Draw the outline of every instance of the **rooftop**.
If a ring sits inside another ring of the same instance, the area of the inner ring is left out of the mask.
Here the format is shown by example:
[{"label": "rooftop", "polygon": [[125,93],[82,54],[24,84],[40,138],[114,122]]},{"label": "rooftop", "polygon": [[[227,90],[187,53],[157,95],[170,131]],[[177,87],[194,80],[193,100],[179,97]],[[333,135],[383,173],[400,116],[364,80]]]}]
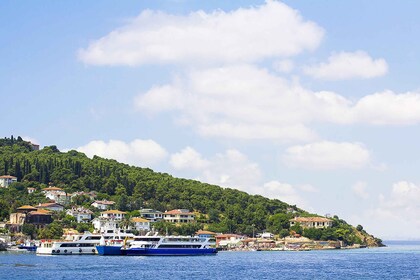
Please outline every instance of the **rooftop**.
[{"label": "rooftop", "polygon": [[0,176],[0,179],[16,179],[18,178],[10,175],[2,175],[4,176]]},{"label": "rooftop", "polygon": [[294,222],[328,222],[333,220],[327,218],[321,217],[295,217],[294,219],[290,219],[289,221]]},{"label": "rooftop", "polygon": [[101,212],[101,214],[125,214],[127,213],[122,211],[116,210],[109,210],[107,211]]}]

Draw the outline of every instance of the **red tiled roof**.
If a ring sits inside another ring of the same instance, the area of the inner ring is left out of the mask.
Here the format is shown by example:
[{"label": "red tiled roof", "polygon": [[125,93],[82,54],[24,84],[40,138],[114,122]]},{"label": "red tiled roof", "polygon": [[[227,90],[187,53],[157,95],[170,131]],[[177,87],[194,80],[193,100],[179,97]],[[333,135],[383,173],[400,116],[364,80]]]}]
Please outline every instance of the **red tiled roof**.
[{"label": "red tiled roof", "polygon": [[321,217],[295,217],[294,219],[290,219],[289,221],[300,222],[326,222],[333,221],[327,218]]},{"label": "red tiled roof", "polygon": [[189,212],[182,212],[181,210],[177,209],[169,211],[168,211],[162,214],[176,215],[178,214],[189,215],[195,215],[195,213]]},{"label": "red tiled roof", "polygon": [[113,201],[101,200],[103,201],[96,201],[92,203],[94,203],[108,205],[112,205],[116,203]]}]

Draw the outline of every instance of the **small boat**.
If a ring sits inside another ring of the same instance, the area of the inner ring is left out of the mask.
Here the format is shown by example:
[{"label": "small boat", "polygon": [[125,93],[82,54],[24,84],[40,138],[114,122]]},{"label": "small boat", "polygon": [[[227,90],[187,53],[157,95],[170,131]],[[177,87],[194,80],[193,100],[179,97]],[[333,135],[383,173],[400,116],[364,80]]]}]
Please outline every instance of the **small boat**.
[{"label": "small boat", "polygon": [[23,244],[18,245],[17,248],[21,250],[27,250],[25,251],[35,252],[37,248],[37,244],[34,242],[28,241]]},{"label": "small boat", "polygon": [[89,232],[86,232],[82,235],[76,235],[72,241],[63,241],[45,240],[41,240],[40,246],[36,250],[36,254],[51,255],[90,255],[97,254],[96,245],[97,247],[100,243],[101,238],[111,241],[117,244],[121,247],[125,238],[130,237],[134,237],[134,234],[127,232],[117,232],[109,231],[104,234],[93,234]]},{"label": "small boat", "polygon": [[215,243],[213,238],[205,238],[186,236],[157,236],[159,235],[149,236],[145,236],[136,236],[132,241],[126,242],[122,247],[121,245],[119,252],[117,246],[111,246],[107,245],[97,246],[98,254],[103,255],[117,255],[140,256],[183,256],[206,255],[213,255],[217,254],[217,250],[214,247]]}]

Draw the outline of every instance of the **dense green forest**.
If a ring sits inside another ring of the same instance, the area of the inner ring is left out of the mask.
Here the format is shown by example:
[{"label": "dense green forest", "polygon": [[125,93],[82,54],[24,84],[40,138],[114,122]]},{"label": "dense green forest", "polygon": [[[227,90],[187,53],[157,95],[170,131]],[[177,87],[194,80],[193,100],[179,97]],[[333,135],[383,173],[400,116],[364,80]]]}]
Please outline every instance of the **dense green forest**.
[{"label": "dense green forest", "polygon": [[[38,190],[51,185],[63,188],[68,193],[79,191],[96,191],[99,199],[107,199],[115,201],[117,209],[134,213],[141,208],[152,208],[162,211],[181,208],[185,208],[198,212],[196,227],[221,232],[241,233],[251,235],[254,231],[259,232],[267,230],[284,237],[289,234],[290,230],[288,221],[295,216],[316,216],[303,210],[276,199],[270,199],[257,195],[251,195],[235,189],[221,187],[204,183],[194,180],[176,178],[168,174],[155,172],[151,169],[132,166],[96,156],[91,159],[84,154],[74,150],[64,153],[59,151],[56,146],[49,146],[35,152],[31,145],[20,137],[16,138],[9,138],[0,139],[0,175],[12,175],[18,177],[18,182],[13,184],[8,188],[0,188],[0,220],[5,220],[20,206],[27,204],[34,205],[41,202],[45,202],[46,198],[39,192],[28,194],[27,188],[32,187]],[[335,216],[333,229],[319,230],[302,230],[299,226],[292,230],[305,236],[321,239],[344,240],[348,243],[362,243],[360,232],[367,234],[363,230],[359,231],[342,220]],[[89,205],[87,201],[81,198],[74,203]]]}]

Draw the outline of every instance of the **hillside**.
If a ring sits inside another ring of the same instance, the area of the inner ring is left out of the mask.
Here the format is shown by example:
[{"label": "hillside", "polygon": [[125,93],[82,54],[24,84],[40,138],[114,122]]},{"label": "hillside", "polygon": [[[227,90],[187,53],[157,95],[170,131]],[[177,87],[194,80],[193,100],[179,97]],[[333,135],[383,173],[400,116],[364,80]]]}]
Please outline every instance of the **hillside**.
[{"label": "hillside", "polygon": [[[27,204],[37,204],[47,199],[40,194],[28,194],[27,187],[33,187],[39,191],[49,185],[61,187],[68,193],[80,191],[96,191],[99,199],[108,199],[116,201],[116,208],[125,211],[136,211],[143,207],[156,209],[162,211],[181,208],[187,208],[199,213],[197,223],[198,227],[220,232],[232,232],[252,235],[253,231],[258,232],[266,230],[282,236],[289,234],[291,230],[306,236],[317,239],[344,240],[347,244],[360,243],[364,244],[364,240],[370,240],[370,245],[376,246],[381,245],[381,241],[363,231],[361,226],[358,230],[337,217],[333,217],[333,228],[308,231],[298,227],[290,229],[288,220],[296,216],[317,216],[276,199],[270,199],[257,195],[251,195],[235,189],[225,188],[192,180],[176,178],[168,174],[155,172],[151,169],[132,166],[96,156],[91,160],[84,154],[73,150],[65,153],[59,151],[56,146],[44,147],[41,151],[33,150],[31,145],[20,138],[12,138],[0,139],[0,175],[12,175],[17,177],[19,181],[6,188],[0,188],[0,220],[5,220],[20,206]],[[83,199],[75,203],[87,203]]]}]

